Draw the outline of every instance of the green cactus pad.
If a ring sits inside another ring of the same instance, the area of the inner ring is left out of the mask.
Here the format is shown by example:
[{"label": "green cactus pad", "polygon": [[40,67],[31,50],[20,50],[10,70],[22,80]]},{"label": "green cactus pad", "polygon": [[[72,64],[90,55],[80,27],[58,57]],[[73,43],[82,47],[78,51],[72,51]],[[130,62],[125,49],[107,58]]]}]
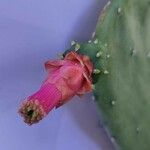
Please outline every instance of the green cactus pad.
[{"label": "green cactus pad", "polygon": [[[118,145],[121,150],[150,150],[150,0],[114,0],[108,4],[103,11],[99,20],[98,23],[95,34],[92,39],[92,40],[86,43],[80,44],[79,50],[76,49],[78,53],[89,55],[93,62],[95,68],[93,76],[95,87],[94,93],[98,105],[103,114],[106,125],[109,128],[111,136],[114,138]],[[75,45],[69,50],[74,49]]]}]

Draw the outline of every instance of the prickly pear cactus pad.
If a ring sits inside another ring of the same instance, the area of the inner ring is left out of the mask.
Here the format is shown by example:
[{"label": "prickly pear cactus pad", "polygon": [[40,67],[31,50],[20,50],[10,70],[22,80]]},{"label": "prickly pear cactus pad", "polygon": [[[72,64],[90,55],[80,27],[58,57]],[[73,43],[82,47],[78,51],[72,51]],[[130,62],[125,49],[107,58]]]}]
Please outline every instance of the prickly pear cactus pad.
[{"label": "prickly pear cactus pad", "polygon": [[96,101],[99,107],[102,112],[104,117],[104,121],[109,129],[113,140],[118,144],[118,149],[127,150],[150,150],[150,0],[114,0],[109,2],[101,14],[96,30],[95,34],[93,34],[93,38],[88,43],[78,44],[74,44],[71,50],[74,49],[79,53],[89,55],[93,62],[95,68],[93,73],[94,85],[94,92]]}]

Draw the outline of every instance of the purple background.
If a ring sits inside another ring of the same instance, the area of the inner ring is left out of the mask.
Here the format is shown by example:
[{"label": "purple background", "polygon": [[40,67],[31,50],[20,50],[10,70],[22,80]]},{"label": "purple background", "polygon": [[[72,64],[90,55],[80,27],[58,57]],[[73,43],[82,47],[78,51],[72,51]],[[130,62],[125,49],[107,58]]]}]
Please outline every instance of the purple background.
[{"label": "purple background", "polygon": [[99,114],[95,104],[91,98],[91,94],[86,95],[83,100],[76,97],[64,106],[59,109],[53,111],[42,121],[38,124],[30,127],[23,123],[22,118],[17,113],[18,106],[22,100],[33,92],[37,90],[46,75],[43,65],[45,61],[56,57],[59,52],[63,52],[67,48],[69,48],[71,40],[85,41],[89,39],[95,27],[100,11],[106,2],[106,0],[23,0],[0,0],[0,150],[61,150],[112,150],[112,146],[102,127],[99,122]]}]

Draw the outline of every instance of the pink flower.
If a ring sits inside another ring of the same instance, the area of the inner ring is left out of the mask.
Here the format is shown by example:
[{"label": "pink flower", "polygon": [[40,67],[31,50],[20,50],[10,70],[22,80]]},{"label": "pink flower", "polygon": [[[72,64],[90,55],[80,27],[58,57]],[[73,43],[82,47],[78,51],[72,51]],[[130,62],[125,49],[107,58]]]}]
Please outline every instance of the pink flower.
[{"label": "pink flower", "polygon": [[59,60],[49,61],[45,63],[46,70],[48,71],[48,76],[46,80],[44,82],[39,91],[32,95],[27,98],[22,104],[19,110],[19,113],[23,116],[24,120],[27,124],[31,125],[38,122],[48,114],[53,108],[57,108],[59,107],[71,99],[71,98],[76,95],[80,95],[79,96],[91,91],[92,89],[92,82],[91,75],[93,70],[93,66],[88,56],[84,55],[80,55],[73,51],[72,51],[67,54],[63,60]]}]

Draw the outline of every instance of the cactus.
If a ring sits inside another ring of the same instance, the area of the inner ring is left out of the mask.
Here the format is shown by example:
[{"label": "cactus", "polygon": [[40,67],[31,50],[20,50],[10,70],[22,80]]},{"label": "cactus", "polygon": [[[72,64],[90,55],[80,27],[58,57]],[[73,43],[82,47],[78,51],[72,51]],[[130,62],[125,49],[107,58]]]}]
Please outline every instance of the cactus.
[{"label": "cactus", "polygon": [[[85,43],[80,44],[73,41],[71,44],[71,48],[64,53],[65,58],[63,60],[55,61],[50,61],[45,64],[48,71],[48,77],[43,84],[38,92],[29,97],[22,105],[18,112],[24,117],[25,122],[30,125],[38,122],[48,114],[51,109],[59,107],[68,101],[72,97],[75,95],[82,95],[86,92],[91,91],[92,87],[94,92],[96,102],[104,116],[103,119],[108,128],[113,141],[115,141],[117,149],[126,150],[149,150],[150,146],[149,140],[150,140],[149,126],[150,122],[149,112],[150,112],[150,53],[150,0],[114,0],[108,3],[102,12],[100,16],[96,30],[93,34],[92,39]],[[91,74],[93,71],[93,87],[92,85]]]},{"label": "cactus", "polygon": [[93,78],[94,80],[94,93],[96,101],[102,112],[104,117],[104,121],[106,125],[109,129],[112,138],[116,141],[118,149],[127,150],[149,150],[150,146],[150,124],[150,61],[150,0],[114,0],[111,2],[109,2],[102,12],[97,26],[96,31],[93,35],[92,39],[86,43],[77,44],[73,43],[71,48],[64,53],[74,49],[79,53],[89,55],[92,60],[94,64]]}]

